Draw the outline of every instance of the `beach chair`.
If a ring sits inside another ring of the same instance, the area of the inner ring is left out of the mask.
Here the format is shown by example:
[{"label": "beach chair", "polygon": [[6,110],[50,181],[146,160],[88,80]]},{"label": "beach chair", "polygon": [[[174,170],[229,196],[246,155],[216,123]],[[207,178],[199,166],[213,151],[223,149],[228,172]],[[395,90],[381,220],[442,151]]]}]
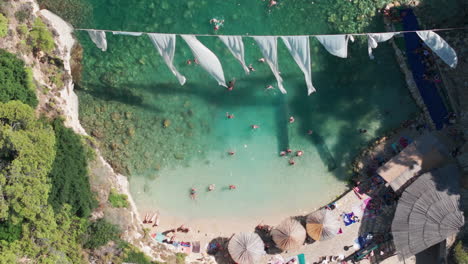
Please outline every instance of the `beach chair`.
[{"label": "beach chair", "polygon": [[192,245],[190,242],[189,245],[190,246],[182,245],[179,246],[180,252],[184,253],[188,255],[192,252]]},{"label": "beach chair", "polygon": [[305,254],[304,256],[304,254],[301,254],[297,255],[297,256],[299,263],[300,264],[306,264]]}]

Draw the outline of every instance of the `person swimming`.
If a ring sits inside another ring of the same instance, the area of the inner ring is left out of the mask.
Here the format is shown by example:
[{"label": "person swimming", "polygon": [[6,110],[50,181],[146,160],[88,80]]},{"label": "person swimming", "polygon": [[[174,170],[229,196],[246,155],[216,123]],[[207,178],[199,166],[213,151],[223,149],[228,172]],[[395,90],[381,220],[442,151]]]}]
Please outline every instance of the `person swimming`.
[{"label": "person swimming", "polygon": [[227,89],[228,91],[232,91],[234,88],[236,81],[236,80],[234,77],[233,80],[229,81]]},{"label": "person swimming", "polygon": [[253,64],[249,64],[248,67],[248,68],[250,72],[254,72],[255,70],[253,66],[251,65]]},{"label": "person swimming", "polygon": [[295,118],[292,116],[290,116],[289,119],[289,123],[294,123],[295,122]]},{"label": "person swimming", "polygon": [[303,151],[300,150],[296,152],[296,156],[298,156],[298,157],[303,155]]},{"label": "person swimming", "polygon": [[289,160],[289,165],[294,165],[297,163],[292,159]]},{"label": "person swimming", "polygon": [[277,1],[273,0],[270,0],[269,3],[269,7],[272,7],[278,4]]},{"label": "person swimming", "polygon": [[233,151],[228,151],[228,154],[231,156],[235,155],[235,152]]},{"label": "person swimming", "polygon": [[229,112],[226,112],[226,117],[229,119],[233,119],[234,118],[234,114],[229,114]]},{"label": "person swimming", "polygon": [[266,61],[265,58],[262,58],[258,59],[258,62],[264,63]]},{"label": "person swimming", "polygon": [[264,89],[267,90],[273,89],[275,88],[271,85],[269,85]]},{"label": "person swimming", "polygon": [[195,188],[191,188],[190,195],[192,200],[195,200],[196,198],[197,193],[196,195],[196,189]]},{"label": "person swimming", "polygon": [[281,151],[280,154],[280,156],[286,156],[287,152],[286,154],[286,151]]},{"label": "person swimming", "polygon": [[259,127],[259,125],[257,125],[254,124],[250,126],[252,127],[250,128],[254,129],[258,129]]},{"label": "person swimming", "polygon": [[210,184],[208,188],[208,191],[213,191],[215,188],[215,184]]},{"label": "person swimming", "polygon": [[312,135],[313,134],[313,130],[310,130],[310,128],[307,132],[308,135]]},{"label": "person swimming", "polygon": [[236,185],[229,185],[229,189],[231,190],[235,190],[237,188]]},{"label": "person swimming", "polygon": [[219,20],[215,18],[214,18],[210,20],[210,24],[213,24],[214,26],[214,30],[216,31],[220,29],[224,24],[224,20]]}]

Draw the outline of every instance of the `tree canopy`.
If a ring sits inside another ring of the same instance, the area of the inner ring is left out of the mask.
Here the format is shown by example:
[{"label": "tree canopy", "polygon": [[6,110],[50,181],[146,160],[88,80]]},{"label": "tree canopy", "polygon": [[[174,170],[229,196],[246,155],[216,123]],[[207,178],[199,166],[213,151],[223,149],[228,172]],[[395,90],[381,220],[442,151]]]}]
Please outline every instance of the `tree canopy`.
[{"label": "tree canopy", "polygon": [[62,119],[55,119],[52,124],[55,132],[56,140],[56,156],[49,177],[52,183],[51,190],[49,197],[49,202],[57,213],[65,203],[71,205],[72,213],[82,217],[88,217],[93,209],[97,204],[91,191],[88,174],[88,164],[86,154],[86,150],[80,136],[76,134],[71,129],[64,127]]},{"label": "tree canopy", "polygon": [[32,107],[36,107],[38,103],[35,92],[35,86],[33,82],[31,71],[26,68],[23,61],[19,59],[14,55],[4,50],[0,49],[0,102],[7,102],[11,100],[18,100]]}]

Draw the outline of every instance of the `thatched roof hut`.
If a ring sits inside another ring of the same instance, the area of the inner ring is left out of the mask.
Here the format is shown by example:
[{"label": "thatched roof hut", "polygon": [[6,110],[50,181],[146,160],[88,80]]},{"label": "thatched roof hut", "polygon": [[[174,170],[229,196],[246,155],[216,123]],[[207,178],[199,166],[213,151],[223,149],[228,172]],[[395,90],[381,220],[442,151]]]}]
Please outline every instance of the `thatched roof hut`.
[{"label": "thatched roof hut", "polygon": [[403,260],[424,250],[444,240],[450,236],[457,233],[464,223],[464,217],[462,212],[459,207],[460,197],[458,188],[459,172],[457,167],[453,165],[452,165],[426,173],[421,176],[405,190],[398,202],[396,212],[392,224],[392,232],[396,249],[400,259]]},{"label": "thatched roof hut", "polygon": [[228,245],[228,250],[230,254],[234,261],[240,264],[257,264],[260,257],[265,254],[264,248],[264,244],[262,240],[258,234],[254,233],[238,233],[231,238]]},{"label": "thatched roof hut", "polygon": [[282,222],[271,231],[272,237],[278,248],[285,250],[289,250],[296,249],[303,245],[306,237],[306,231],[302,225],[296,220],[292,218],[288,218]]},{"label": "thatched roof hut", "polygon": [[307,234],[313,239],[317,241],[322,240],[326,240],[335,236],[338,232],[340,227],[340,223],[337,218],[332,211],[324,208],[307,215],[306,226]]},{"label": "thatched roof hut", "polygon": [[423,135],[415,140],[389,161],[378,169],[377,172],[391,187],[395,191],[399,190],[405,183],[419,173],[426,172],[438,167],[442,165],[448,152],[444,145],[440,143],[438,139],[432,134],[428,133]]}]

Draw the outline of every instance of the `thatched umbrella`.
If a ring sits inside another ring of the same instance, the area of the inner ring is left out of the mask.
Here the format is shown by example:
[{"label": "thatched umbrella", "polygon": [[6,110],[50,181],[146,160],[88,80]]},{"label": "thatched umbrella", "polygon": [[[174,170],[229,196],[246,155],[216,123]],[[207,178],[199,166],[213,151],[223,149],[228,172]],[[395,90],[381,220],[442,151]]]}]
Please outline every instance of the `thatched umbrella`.
[{"label": "thatched umbrella", "polygon": [[271,231],[272,237],[278,248],[284,250],[288,250],[295,249],[299,247],[304,243],[306,236],[306,232],[304,228],[298,221],[291,218],[288,218],[282,222]]},{"label": "thatched umbrella", "polygon": [[339,232],[340,224],[336,216],[331,212],[333,211],[323,208],[308,215],[306,220],[306,224],[307,234],[313,239],[317,241],[322,240],[326,240],[334,236]]},{"label": "thatched umbrella", "polygon": [[460,196],[458,186],[459,169],[454,165],[450,165],[422,175],[406,189],[399,200],[392,224],[392,233],[394,240],[396,250],[399,256],[400,260],[407,258],[443,241],[450,236],[457,233],[464,224],[464,218],[463,213],[460,209]]},{"label": "thatched umbrella", "polygon": [[265,254],[264,248],[264,244],[262,240],[258,234],[254,233],[238,233],[231,238],[228,245],[228,250],[230,254],[234,261],[240,264],[254,264],[258,263],[258,259]]}]

